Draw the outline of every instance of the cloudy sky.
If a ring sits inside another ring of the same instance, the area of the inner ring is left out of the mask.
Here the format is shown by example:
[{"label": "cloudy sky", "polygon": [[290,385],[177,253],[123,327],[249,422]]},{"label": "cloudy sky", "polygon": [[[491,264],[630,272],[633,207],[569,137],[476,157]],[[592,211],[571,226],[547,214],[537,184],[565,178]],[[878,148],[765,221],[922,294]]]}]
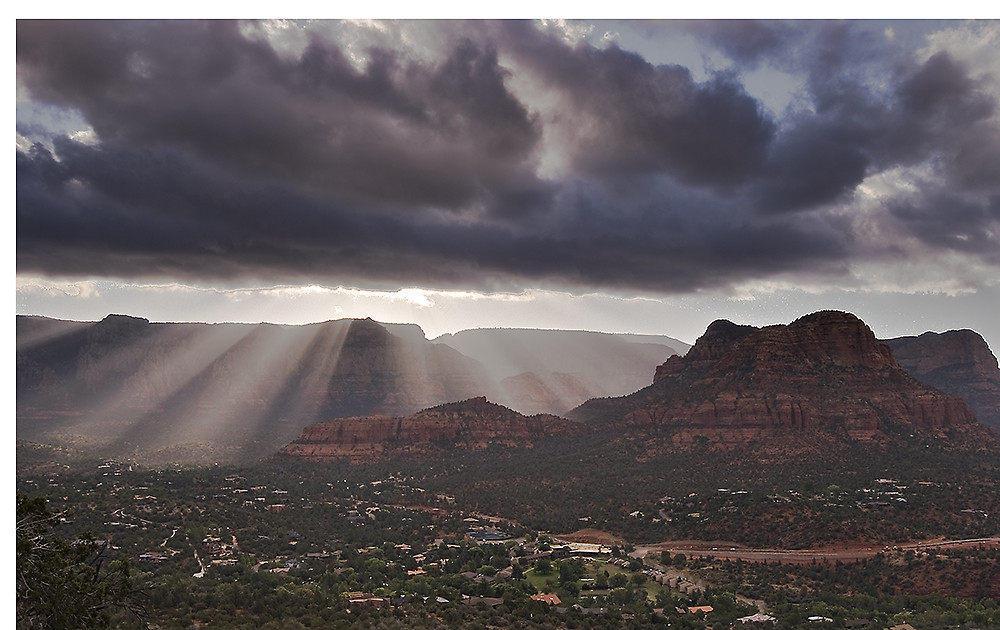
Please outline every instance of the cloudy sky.
[{"label": "cloudy sky", "polygon": [[182,21],[17,21],[16,312],[85,320],[123,312],[159,321],[262,321],[302,323],[350,316],[419,323],[429,335],[487,325],[669,334],[691,343],[717,317],[758,325],[786,322],[822,307],[853,311],[883,337],[957,328],[977,329],[1000,352],[1000,43],[1000,22],[920,21]]}]

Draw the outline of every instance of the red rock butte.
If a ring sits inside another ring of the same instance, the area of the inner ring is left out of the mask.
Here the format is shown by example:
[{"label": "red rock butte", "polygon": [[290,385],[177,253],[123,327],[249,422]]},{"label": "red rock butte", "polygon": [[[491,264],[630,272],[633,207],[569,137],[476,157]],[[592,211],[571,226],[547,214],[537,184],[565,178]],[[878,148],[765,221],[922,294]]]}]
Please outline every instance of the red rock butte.
[{"label": "red rock butte", "polygon": [[855,439],[878,439],[891,426],[905,426],[942,434],[949,430],[979,426],[962,399],[941,392],[917,381],[898,365],[889,347],[875,338],[869,327],[853,314],[835,311],[821,311],[801,318],[789,324],[763,327],[741,326],[722,320],[712,323],[685,357],[672,357],[657,369],[652,386],[633,394],[623,421],[636,427],[670,427],[703,429],[705,437],[738,440],[774,429],[820,429],[845,432]]},{"label": "red rock butte", "polygon": [[347,458],[357,461],[408,454],[425,454],[447,448],[460,448],[466,450],[481,450],[492,444],[508,447],[530,447],[538,439],[577,432],[577,427],[567,420],[551,415],[526,416],[510,409],[490,402],[484,396],[459,402],[445,404],[404,417],[371,416],[338,419],[306,426],[300,437],[282,450],[285,454],[320,460]]}]

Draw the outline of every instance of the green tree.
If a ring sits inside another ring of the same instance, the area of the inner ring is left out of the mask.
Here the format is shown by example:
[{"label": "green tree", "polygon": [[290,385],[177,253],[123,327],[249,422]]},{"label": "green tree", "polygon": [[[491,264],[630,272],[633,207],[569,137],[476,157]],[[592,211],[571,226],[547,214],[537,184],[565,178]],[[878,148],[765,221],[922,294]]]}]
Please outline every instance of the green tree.
[{"label": "green tree", "polygon": [[681,553],[677,553],[673,558],[673,563],[676,568],[681,569],[685,567],[687,559],[685,554]]},{"label": "green tree", "polygon": [[88,536],[70,543],[54,535],[51,530],[60,516],[49,511],[44,498],[18,495],[16,510],[16,589],[18,630],[38,630],[112,627],[112,612],[128,611],[140,620],[143,612],[134,600],[136,592],[127,560],[109,561],[106,555],[107,543]]},{"label": "green tree", "polygon": [[609,588],[609,575],[607,571],[605,571],[597,574],[595,585],[596,588],[602,590]]},{"label": "green tree", "polygon": [[524,578],[524,573],[522,568],[519,562],[513,562],[511,566],[512,566],[512,579],[516,580],[520,580]]},{"label": "green tree", "polygon": [[616,573],[610,577],[609,581],[609,585],[612,589],[624,587],[628,582],[628,576],[623,573]]}]

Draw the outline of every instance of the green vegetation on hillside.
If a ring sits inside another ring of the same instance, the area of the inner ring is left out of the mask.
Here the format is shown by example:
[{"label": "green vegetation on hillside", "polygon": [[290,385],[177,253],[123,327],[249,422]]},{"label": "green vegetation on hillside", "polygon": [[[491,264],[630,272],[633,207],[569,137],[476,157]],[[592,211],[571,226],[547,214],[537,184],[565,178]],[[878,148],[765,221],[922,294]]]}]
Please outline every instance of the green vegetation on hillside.
[{"label": "green vegetation on hillside", "polygon": [[[132,587],[106,592],[102,614],[115,627],[193,628],[426,627],[602,628],[635,627],[727,628],[757,611],[756,599],[781,628],[811,627],[810,617],[830,618],[834,628],[867,619],[859,628],[883,628],[906,621],[919,630],[954,627],[985,628],[1000,626],[1000,605],[990,585],[1000,584],[1000,553],[979,547],[933,552],[888,551],[859,562],[788,565],[654,553],[641,558],[633,545],[666,540],[728,540],[745,547],[805,548],[833,541],[899,542],[933,536],[960,538],[995,535],[997,455],[915,445],[889,452],[866,451],[767,463],[730,453],[724,456],[700,450],[649,457],[646,444],[579,441],[541,444],[531,451],[490,451],[432,462],[402,460],[369,465],[319,464],[278,457],[249,466],[147,469],[122,461],[73,462],[68,466],[47,462],[44,449],[19,448],[18,492],[64,518],[50,523],[49,535],[59,540],[103,540],[104,569],[119,566]],[[559,534],[585,528],[604,530],[627,540],[596,555],[576,555],[560,545]],[[530,598],[542,592],[557,596],[558,605]],[[19,608],[27,602],[19,588]]]}]

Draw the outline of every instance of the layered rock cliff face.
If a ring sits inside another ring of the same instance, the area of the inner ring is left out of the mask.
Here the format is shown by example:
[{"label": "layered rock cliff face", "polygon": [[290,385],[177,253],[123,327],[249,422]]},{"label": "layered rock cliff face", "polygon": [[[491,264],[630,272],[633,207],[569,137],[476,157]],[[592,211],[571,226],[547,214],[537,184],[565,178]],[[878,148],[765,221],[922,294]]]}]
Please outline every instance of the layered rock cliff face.
[{"label": "layered rock cliff face", "polygon": [[473,399],[439,406],[405,417],[370,416],[339,419],[307,426],[299,438],[282,449],[282,453],[307,459],[324,460],[347,458],[357,462],[409,454],[425,454],[441,452],[454,448],[466,450],[480,450],[492,445],[511,447],[531,447],[538,439],[576,433],[580,427],[556,416],[546,415],[525,416],[507,408],[490,402],[484,396]]},{"label": "layered rock cliff face", "polygon": [[700,436],[716,442],[744,442],[791,430],[836,432],[855,439],[879,440],[897,427],[912,428],[941,434],[980,426],[963,401],[917,381],[898,365],[889,347],[878,341],[863,322],[849,313],[825,311],[803,317],[790,324],[757,328],[719,321],[712,324],[685,357],[672,357],[656,370],[654,384],[629,396],[586,404],[569,415],[579,420],[609,419],[637,429],[676,431],[675,442],[686,442]]},{"label": "layered rock cliff face", "polygon": [[1000,370],[997,359],[982,336],[972,330],[956,330],[943,333],[928,332],[914,337],[901,337],[884,341],[892,350],[899,364],[917,379],[942,391],[963,398],[981,423],[1000,429]]}]

